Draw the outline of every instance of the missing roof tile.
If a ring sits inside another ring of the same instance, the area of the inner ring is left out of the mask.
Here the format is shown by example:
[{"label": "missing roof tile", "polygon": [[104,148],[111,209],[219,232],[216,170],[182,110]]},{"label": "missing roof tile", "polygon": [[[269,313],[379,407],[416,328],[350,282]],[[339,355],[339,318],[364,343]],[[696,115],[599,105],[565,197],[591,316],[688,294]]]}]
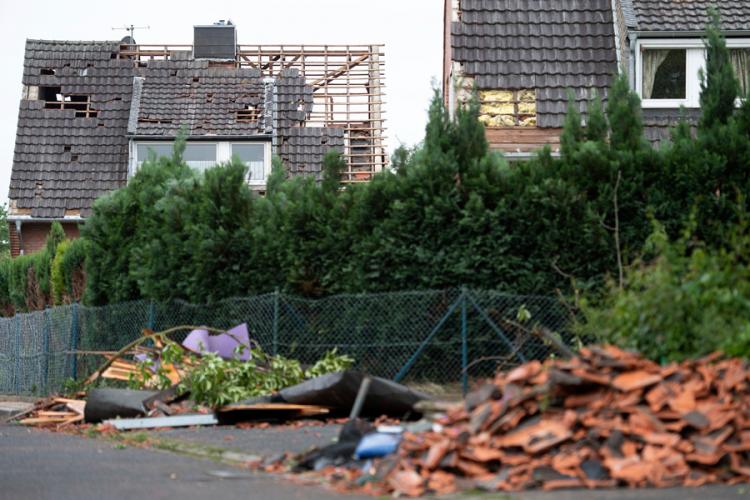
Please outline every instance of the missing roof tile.
[{"label": "missing roof tile", "polygon": [[78,154],[74,154],[72,155],[71,156],[71,162],[78,162],[79,158],[79,156]]},{"label": "missing roof tile", "polygon": [[69,145],[65,145],[63,148],[63,152],[70,152],[71,150],[71,146]]},{"label": "missing roof tile", "polygon": [[52,68],[44,68],[40,69],[40,74],[43,75],[54,75],[56,74],[56,70]]},{"label": "missing roof tile", "polygon": [[256,122],[260,116],[260,112],[256,106],[251,104],[252,105],[248,105],[243,109],[236,111],[236,120],[239,122]]}]

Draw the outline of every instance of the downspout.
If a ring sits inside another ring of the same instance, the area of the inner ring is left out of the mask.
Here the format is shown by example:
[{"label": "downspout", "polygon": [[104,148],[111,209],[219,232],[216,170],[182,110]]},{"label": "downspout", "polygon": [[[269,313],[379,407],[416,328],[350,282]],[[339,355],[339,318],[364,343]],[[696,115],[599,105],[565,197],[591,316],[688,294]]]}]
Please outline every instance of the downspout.
[{"label": "downspout", "polygon": [[636,50],[637,46],[638,34],[632,31],[629,33],[630,43],[630,51],[629,64],[630,68],[629,75],[629,83],[632,91],[636,91],[636,75],[637,55]]},{"label": "downspout", "polygon": [[18,219],[15,220],[16,232],[18,237],[19,243],[19,255],[24,255],[23,242],[21,229],[22,227],[22,221]]}]

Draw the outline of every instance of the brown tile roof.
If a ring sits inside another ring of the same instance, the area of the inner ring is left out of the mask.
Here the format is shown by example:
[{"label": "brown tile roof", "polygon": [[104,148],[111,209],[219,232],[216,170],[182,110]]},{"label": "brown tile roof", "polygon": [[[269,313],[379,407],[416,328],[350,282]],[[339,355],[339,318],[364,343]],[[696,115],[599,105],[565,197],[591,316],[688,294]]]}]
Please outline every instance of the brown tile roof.
[{"label": "brown tile roof", "polygon": [[567,89],[572,89],[580,108],[591,97],[594,90],[604,97],[617,68],[614,31],[610,0],[461,0],[461,20],[452,24],[452,42],[453,60],[463,63],[466,75],[473,76],[479,89],[536,89],[538,123],[539,127],[560,127],[563,123],[568,101]]}]

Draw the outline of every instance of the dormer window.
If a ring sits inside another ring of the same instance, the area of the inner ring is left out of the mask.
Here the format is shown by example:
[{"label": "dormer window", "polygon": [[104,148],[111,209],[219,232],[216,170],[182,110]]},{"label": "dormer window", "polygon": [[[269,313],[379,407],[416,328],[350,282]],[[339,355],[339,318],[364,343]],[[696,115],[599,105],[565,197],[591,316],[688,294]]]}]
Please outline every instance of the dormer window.
[{"label": "dormer window", "polygon": [[643,51],[643,99],[685,99],[687,86],[687,67],[686,63],[687,49],[650,49]]},{"label": "dormer window", "polygon": [[[271,170],[271,141],[247,141],[241,142],[219,141],[202,141],[187,141],[183,155],[183,160],[192,168],[201,171],[214,166],[218,163],[227,162],[234,157],[243,162],[248,168],[247,183],[256,188],[265,188],[266,180]],[[151,155],[155,157],[172,157],[174,143],[170,141],[155,141],[135,141],[131,143],[130,170],[130,175],[137,171]]]},{"label": "dormer window", "polygon": [[735,74],[740,84],[741,95],[746,98],[750,92],[750,47],[745,48],[740,48],[730,49],[730,59],[735,72]]},{"label": "dormer window", "polygon": [[[703,40],[693,39],[641,39],[638,43],[638,57],[636,69],[636,88],[642,99],[643,108],[677,108],[681,107],[696,108],[700,107],[700,70],[705,68],[706,60],[706,52]],[[741,95],[746,96],[750,87],[750,39],[730,39],[727,43],[733,68],[740,83]]]}]

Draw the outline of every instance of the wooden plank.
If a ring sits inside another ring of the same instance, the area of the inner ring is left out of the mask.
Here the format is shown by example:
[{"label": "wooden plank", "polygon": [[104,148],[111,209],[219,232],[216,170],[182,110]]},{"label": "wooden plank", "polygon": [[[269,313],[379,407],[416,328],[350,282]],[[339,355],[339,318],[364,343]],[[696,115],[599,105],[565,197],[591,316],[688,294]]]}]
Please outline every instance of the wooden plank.
[{"label": "wooden plank", "polygon": [[245,411],[254,411],[263,412],[282,411],[297,412],[305,414],[325,414],[329,412],[329,408],[313,405],[306,405],[282,403],[269,403],[245,404],[235,403],[219,408],[216,412]]},{"label": "wooden plank", "polygon": [[61,411],[40,411],[36,413],[38,417],[69,418],[75,416],[76,414],[75,412]]},{"label": "wooden plank", "polygon": [[494,127],[486,129],[486,136],[489,143],[496,144],[514,144],[518,143],[527,144],[536,144],[541,145],[549,143],[552,144],[559,144],[562,129],[544,129],[536,127]]},{"label": "wooden plank", "polygon": [[62,423],[73,417],[33,417],[31,418],[27,418],[19,421],[20,424],[25,425],[36,425],[53,424]]},{"label": "wooden plank", "polygon": [[82,400],[78,400],[63,398],[56,398],[54,402],[62,403],[66,404],[67,407],[79,415],[83,415],[85,410],[86,401]]}]

